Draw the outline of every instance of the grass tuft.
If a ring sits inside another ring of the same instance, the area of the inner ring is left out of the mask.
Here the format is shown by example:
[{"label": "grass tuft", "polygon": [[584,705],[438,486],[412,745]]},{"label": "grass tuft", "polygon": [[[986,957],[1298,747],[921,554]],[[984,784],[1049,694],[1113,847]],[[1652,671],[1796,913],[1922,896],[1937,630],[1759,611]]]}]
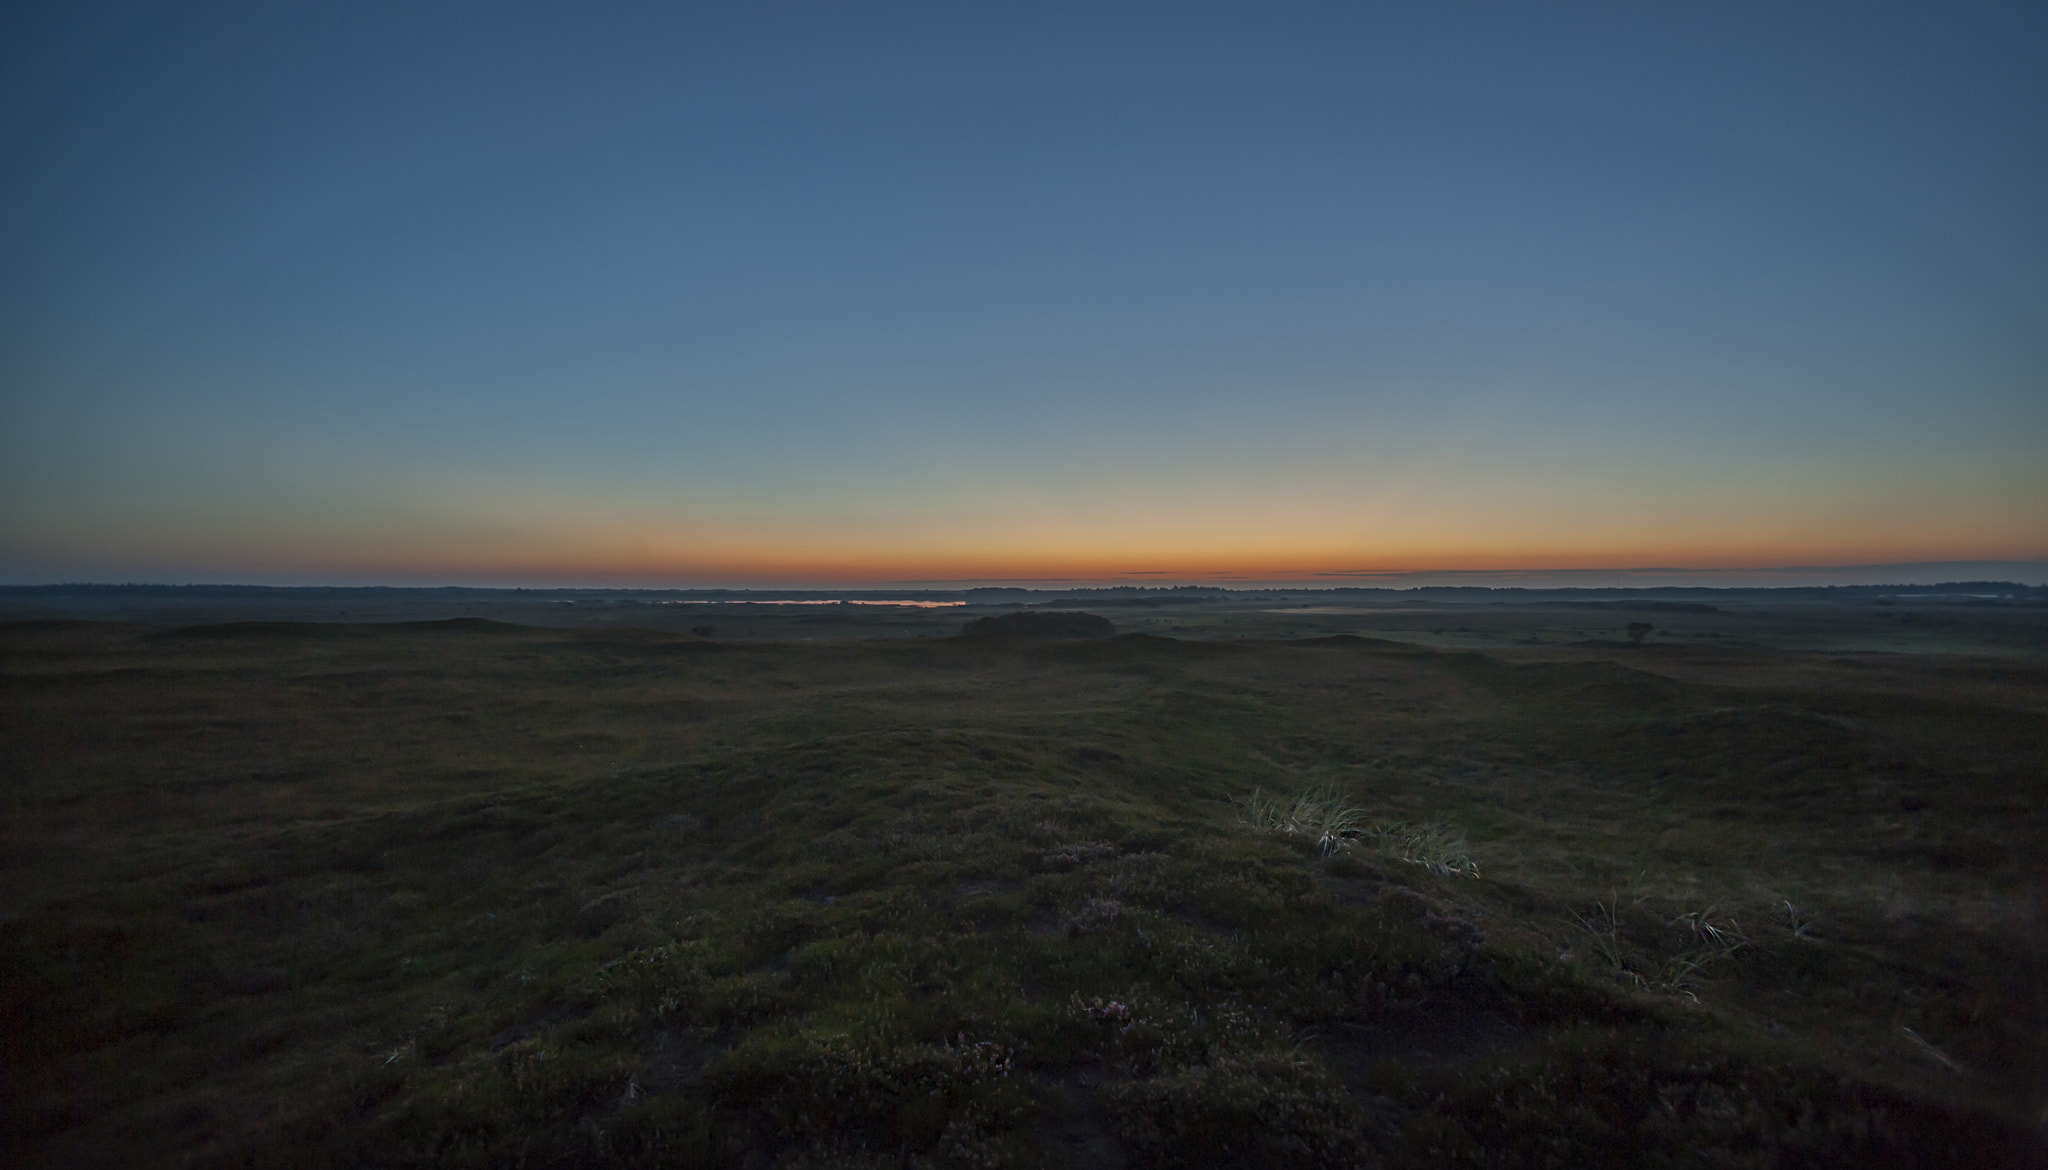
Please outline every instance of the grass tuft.
[{"label": "grass tuft", "polygon": [[1258,789],[1239,802],[1240,822],[1259,831],[1277,833],[1307,842],[1326,858],[1343,849],[1363,844],[1391,858],[1443,875],[1479,876],[1479,868],[1460,832],[1438,821],[1412,822],[1372,818],[1328,787],[1315,787],[1292,797],[1270,796]]},{"label": "grass tuft", "polygon": [[1447,824],[1431,821],[1414,823],[1394,821],[1372,823],[1362,835],[1383,853],[1406,863],[1420,866],[1435,874],[1479,877],[1480,870],[1461,834]]},{"label": "grass tuft", "polygon": [[1268,796],[1258,789],[1242,802],[1241,819],[1255,829],[1295,836],[1309,841],[1326,857],[1366,832],[1364,811],[1347,803],[1332,788],[1318,787],[1306,790],[1292,798]]}]

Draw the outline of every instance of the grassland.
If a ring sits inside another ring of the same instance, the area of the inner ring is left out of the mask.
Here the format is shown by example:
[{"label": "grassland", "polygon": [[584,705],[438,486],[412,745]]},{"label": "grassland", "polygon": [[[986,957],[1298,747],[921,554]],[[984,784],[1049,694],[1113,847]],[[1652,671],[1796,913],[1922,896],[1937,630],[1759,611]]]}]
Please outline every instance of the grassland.
[{"label": "grassland", "polygon": [[952,638],[962,613],[759,611],[704,640],[702,614],[610,612],[563,629],[467,621],[208,625],[48,621],[1,625],[0,1119],[10,1165],[1998,1166],[2035,1164],[2048,1136],[2048,678],[2039,611],[1937,611],[1926,621],[1830,610],[1662,615],[1648,646],[1614,645],[1628,612],[1241,605],[1103,613],[1134,634],[1074,642]]}]

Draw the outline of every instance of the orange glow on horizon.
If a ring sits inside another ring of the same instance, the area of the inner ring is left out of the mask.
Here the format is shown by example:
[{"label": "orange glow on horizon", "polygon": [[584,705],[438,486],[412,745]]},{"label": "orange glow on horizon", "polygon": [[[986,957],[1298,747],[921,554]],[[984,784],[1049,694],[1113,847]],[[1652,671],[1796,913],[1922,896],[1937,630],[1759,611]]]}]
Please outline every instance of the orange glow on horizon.
[{"label": "orange glow on horizon", "polygon": [[732,512],[681,518],[650,507],[613,509],[591,500],[541,501],[420,513],[391,523],[272,524],[200,523],[184,528],[53,530],[44,550],[75,564],[108,566],[66,579],[132,580],[124,565],[149,564],[152,578],[215,581],[264,578],[567,585],[849,587],[866,584],[1085,581],[1343,584],[1414,573],[1551,573],[1674,569],[1706,573],[1950,561],[2048,560],[2048,533],[2021,517],[1984,510],[1973,516],[1839,514],[1822,518],[1707,508],[1650,515],[1545,513],[1544,508],[1435,507],[1352,509],[1312,499],[1259,514],[1138,507],[1092,517],[989,507],[986,515],[912,518],[865,512],[831,524],[813,515]]},{"label": "orange glow on horizon", "polygon": [[1016,550],[954,556],[820,555],[795,549],[747,550],[755,555],[506,555],[505,550],[471,550],[468,555],[391,555],[235,558],[243,570],[308,577],[329,574],[354,578],[499,580],[509,582],[586,582],[651,587],[750,584],[824,587],[923,582],[934,584],[1015,581],[1297,582],[1305,586],[1371,585],[1376,578],[1428,572],[1501,574],[1669,569],[1708,572],[1842,567],[1934,561],[2048,559],[2042,548],[1926,548],[1759,549],[1752,552],[1677,547],[1532,551],[1519,555],[1479,552],[1386,551],[1369,556],[1234,557],[1216,552],[1178,556]]}]

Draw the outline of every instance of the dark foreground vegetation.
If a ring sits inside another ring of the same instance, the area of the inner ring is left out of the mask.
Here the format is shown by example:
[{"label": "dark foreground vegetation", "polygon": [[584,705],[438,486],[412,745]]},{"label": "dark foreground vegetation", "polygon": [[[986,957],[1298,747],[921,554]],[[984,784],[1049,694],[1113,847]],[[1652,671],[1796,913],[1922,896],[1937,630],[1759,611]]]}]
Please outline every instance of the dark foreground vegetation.
[{"label": "dark foreground vegetation", "polygon": [[47,622],[1,625],[0,1159],[13,1166],[1996,1166],[2037,1164],[2048,1132],[2047,662],[2028,644],[2005,656],[1829,654],[1759,647],[1723,612],[1713,640],[1663,628],[1638,648],[1611,632],[1513,651],[1530,631],[1641,615],[1536,614],[1492,650],[1441,645],[1507,614],[1435,618],[1439,648],[1324,632],[1331,615],[1202,617],[1176,606],[1158,623],[1211,623],[1213,635],[728,642],[614,626],[563,631],[498,623],[135,625]]}]

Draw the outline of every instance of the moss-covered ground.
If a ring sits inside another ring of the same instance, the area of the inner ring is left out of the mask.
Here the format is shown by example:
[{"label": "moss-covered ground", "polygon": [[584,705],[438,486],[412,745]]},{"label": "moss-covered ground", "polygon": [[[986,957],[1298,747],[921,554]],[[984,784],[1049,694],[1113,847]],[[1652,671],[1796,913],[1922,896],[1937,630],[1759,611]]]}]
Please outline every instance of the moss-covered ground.
[{"label": "moss-covered ground", "polygon": [[[1117,638],[1067,642],[955,639],[719,644],[680,634],[465,623],[406,625],[0,626],[0,1102],[9,1165],[402,1166],[1991,1166],[2032,1164],[2048,1139],[2048,670],[2038,658],[1861,657],[1690,646],[1464,651],[1353,637]],[[1306,794],[1347,819],[1330,839],[1288,828],[1269,810]]]}]

